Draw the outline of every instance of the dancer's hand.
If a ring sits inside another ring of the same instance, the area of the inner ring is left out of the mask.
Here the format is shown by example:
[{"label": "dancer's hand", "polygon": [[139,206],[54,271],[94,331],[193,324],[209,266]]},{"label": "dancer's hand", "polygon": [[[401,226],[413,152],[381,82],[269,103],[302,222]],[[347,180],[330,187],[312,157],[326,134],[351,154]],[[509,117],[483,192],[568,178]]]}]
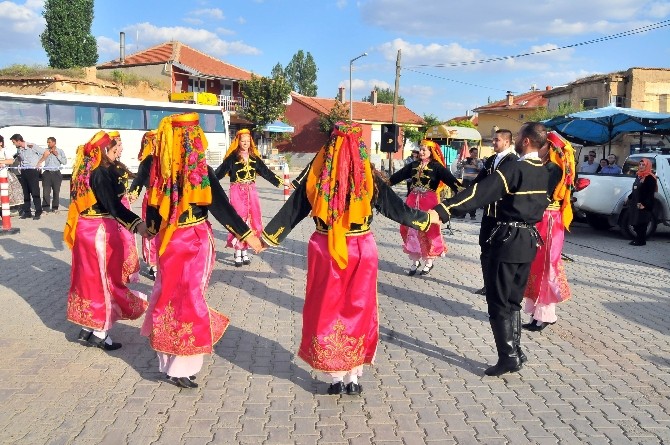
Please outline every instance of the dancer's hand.
[{"label": "dancer's hand", "polygon": [[154,236],[150,234],[144,221],[143,221],[137,226],[136,231],[136,233],[140,234],[141,236],[149,239]]},{"label": "dancer's hand", "polygon": [[440,224],[441,222],[439,215],[435,210],[432,209],[427,211],[428,215],[429,214],[431,222],[431,224]]},{"label": "dancer's hand", "polygon": [[265,250],[261,241],[256,235],[252,234],[244,240],[254,251],[257,254]]}]

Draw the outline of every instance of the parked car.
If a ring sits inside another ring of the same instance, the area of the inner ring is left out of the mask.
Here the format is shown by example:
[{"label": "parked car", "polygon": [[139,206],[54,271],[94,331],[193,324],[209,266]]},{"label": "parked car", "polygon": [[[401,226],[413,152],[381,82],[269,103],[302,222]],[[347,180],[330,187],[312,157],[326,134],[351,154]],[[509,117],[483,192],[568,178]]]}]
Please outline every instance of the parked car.
[{"label": "parked car", "polygon": [[670,225],[670,154],[642,153],[632,155],[627,158],[622,168],[623,172],[619,175],[579,173],[580,190],[574,193],[574,207],[577,212],[583,212],[589,225],[598,230],[607,230],[614,226],[619,226],[621,232],[624,236],[629,238],[633,237],[633,228],[628,223],[628,210],[625,204],[626,200],[632,189],[640,159],[647,158],[652,161],[653,168],[658,180],[658,191],[655,195],[656,203],[654,209],[652,221],[648,224],[647,231],[648,235],[654,234],[659,223]]}]

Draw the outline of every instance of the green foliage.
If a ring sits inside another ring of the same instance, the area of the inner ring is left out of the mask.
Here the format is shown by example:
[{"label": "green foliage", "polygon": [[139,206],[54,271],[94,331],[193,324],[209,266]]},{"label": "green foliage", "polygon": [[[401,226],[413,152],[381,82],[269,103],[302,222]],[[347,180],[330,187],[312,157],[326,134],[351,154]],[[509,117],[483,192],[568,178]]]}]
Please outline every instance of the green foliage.
[{"label": "green foliage", "polygon": [[476,126],[469,120],[449,120],[445,125],[449,126],[453,126],[471,128],[476,129]]},{"label": "green foliage", "polygon": [[91,27],[93,19],[94,0],[45,0],[43,15],[46,21],[46,27],[40,37],[42,45],[49,59],[49,66],[53,68],[65,69],[69,68],[93,66],[98,62],[97,43],[91,32]]},{"label": "green foliage", "polygon": [[405,140],[410,140],[418,144],[424,138],[427,131],[429,127],[435,126],[440,124],[441,122],[438,117],[432,114],[424,114],[423,118],[424,124],[418,128],[409,126],[404,126],[403,128],[404,130]]},{"label": "green foliage", "polygon": [[271,77],[274,78],[281,76],[285,76],[284,70],[281,64],[282,63],[277,63],[273,68],[271,72]]},{"label": "green foliage", "polygon": [[321,114],[319,117],[319,128],[322,133],[330,134],[333,129],[336,122],[345,121],[349,121],[349,111],[345,105],[338,100],[337,99],[328,114]]},{"label": "green foliage", "polygon": [[40,77],[49,78],[58,75],[80,79],[85,77],[85,73],[82,68],[60,69],[55,69],[38,65],[31,66],[19,64],[16,64],[0,69],[0,76],[15,77]]},{"label": "green foliage", "polygon": [[258,130],[268,124],[280,118],[284,114],[286,107],[285,102],[291,91],[291,86],[283,77],[279,76],[271,78],[256,76],[252,74],[252,79],[242,82],[242,93],[244,98],[248,100],[249,106],[239,111],[242,117],[252,122],[256,125],[255,129]]},{"label": "green foliage", "polygon": [[[377,93],[377,103],[393,104],[394,100],[394,91],[390,88],[385,88],[383,89],[375,85],[374,89]],[[404,105],[406,100],[399,95],[398,98],[398,105]],[[367,102],[371,102],[371,95],[363,97],[362,101]]]},{"label": "green foliage", "polygon": [[558,107],[552,112],[548,111],[546,107],[543,107],[538,109],[528,116],[528,121],[533,122],[537,122],[553,118],[553,117],[562,116],[583,110],[583,106],[581,104],[578,106],[574,106],[571,102],[568,101],[559,103]]},{"label": "green foliage", "polygon": [[[293,57],[289,63],[283,71],[284,76],[290,84],[293,91],[306,96],[313,97],[317,95],[317,87],[316,82],[318,69],[310,52],[305,53],[300,49]],[[282,65],[278,63],[273,69],[272,73],[274,78]]]}]

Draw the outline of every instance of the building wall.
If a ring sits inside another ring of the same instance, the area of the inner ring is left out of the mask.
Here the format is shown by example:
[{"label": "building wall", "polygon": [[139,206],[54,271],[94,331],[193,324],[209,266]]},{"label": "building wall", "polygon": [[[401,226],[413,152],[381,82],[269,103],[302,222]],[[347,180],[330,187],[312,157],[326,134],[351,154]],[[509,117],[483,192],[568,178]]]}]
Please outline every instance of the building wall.
[{"label": "building wall", "polygon": [[479,123],[477,129],[481,133],[483,138],[491,138],[493,128],[497,126],[500,129],[505,129],[509,130],[513,133],[517,132],[535,110],[534,110],[484,111],[479,111],[478,115]]},{"label": "building wall", "polygon": [[630,81],[628,82],[626,94],[630,98],[631,108],[641,109],[649,111],[660,112],[670,112],[670,105],[669,101],[670,91],[670,70],[630,68],[627,72]]}]

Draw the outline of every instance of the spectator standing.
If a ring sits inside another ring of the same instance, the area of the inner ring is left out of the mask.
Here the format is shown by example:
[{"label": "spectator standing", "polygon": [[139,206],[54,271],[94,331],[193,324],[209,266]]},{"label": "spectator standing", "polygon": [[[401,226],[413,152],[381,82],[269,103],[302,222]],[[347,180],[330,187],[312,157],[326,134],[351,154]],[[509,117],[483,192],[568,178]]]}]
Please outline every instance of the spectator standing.
[{"label": "spectator standing", "polygon": [[[42,173],[42,189],[43,193],[42,200],[42,206],[44,211],[58,212],[59,200],[60,189],[62,181],[61,166],[66,164],[67,158],[63,150],[56,146],[56,139],[53,137],[47,137],[48,154],[44,162]],[[49,211],[50,195],[51,197],[51,207]]]},{"label": "spectator standing", "polygon": [[[39,220],[43,211],[40,197],[39,176],[39,169],[50,152],[33,143],[28,143],[23,139],[22,135],[17,133],[13,135],[10,139],[18,150],[18,154],[20,161],[19,167],[21,172],[20,179],[24,197],[23,212],[20,219],[26,219],[31,217],[35,220]],[[35,213],[33,217],[30,204],[31,197],[35,208]]]},{"label": "spectator standing", "polygon": [[[484,167],[482,160],[478,158],[478,148],[472,147],[469,151],[470,156],[466,158],[462,161],[462,182],[464,187],[467,188],[473,184],[481,171]],[[476,208],[470,212],[470,218],[474,220],[476,217]]]},{"label": "spectator standing", "polygon": [[606,158],[602,158],[599,162],[599,165],[597,169],[596,168],[596,173],[601,173],[603,168],[604,168],[608,165],[608,161]]},{"label": "spectator standing", "polygon": [[622,174],[622,169],[617,163],[617,157],[613,154],[609,154],[606,160],[608,164],[601,168],[599,173],[604,174]]},{"label": "spectator standing", "polygon": [[[23,193],[21,185],[18,178],[12,170],[8,170],[8,188],[10,204],[10,207],[23,205]],[[0,134],[0,168],[7,168],[15,162],[14,156],[10,155],[8,150],[4,147],[4,138]]]},{"label": "spectator standing", "polygon": [[653,211],[655,202],[654,195],[658,190],[658,184],[657,179],[652,171],[652,163],[647,157],[640,160],[636,178],[631,193],[627,199],[629,211],[629,224],[633,226],[635,233],[635,239],[629,243],[634,246],[641,246],[646,245],[647,231],[647,226],[653,217]]},{"label": "spectator standing", "polygon": [[579,166],[579,173],[596,173],[600,164],[595,162],[596,155],[595,151],[591,150],[588,154],[587,160],[581,162]]}]

